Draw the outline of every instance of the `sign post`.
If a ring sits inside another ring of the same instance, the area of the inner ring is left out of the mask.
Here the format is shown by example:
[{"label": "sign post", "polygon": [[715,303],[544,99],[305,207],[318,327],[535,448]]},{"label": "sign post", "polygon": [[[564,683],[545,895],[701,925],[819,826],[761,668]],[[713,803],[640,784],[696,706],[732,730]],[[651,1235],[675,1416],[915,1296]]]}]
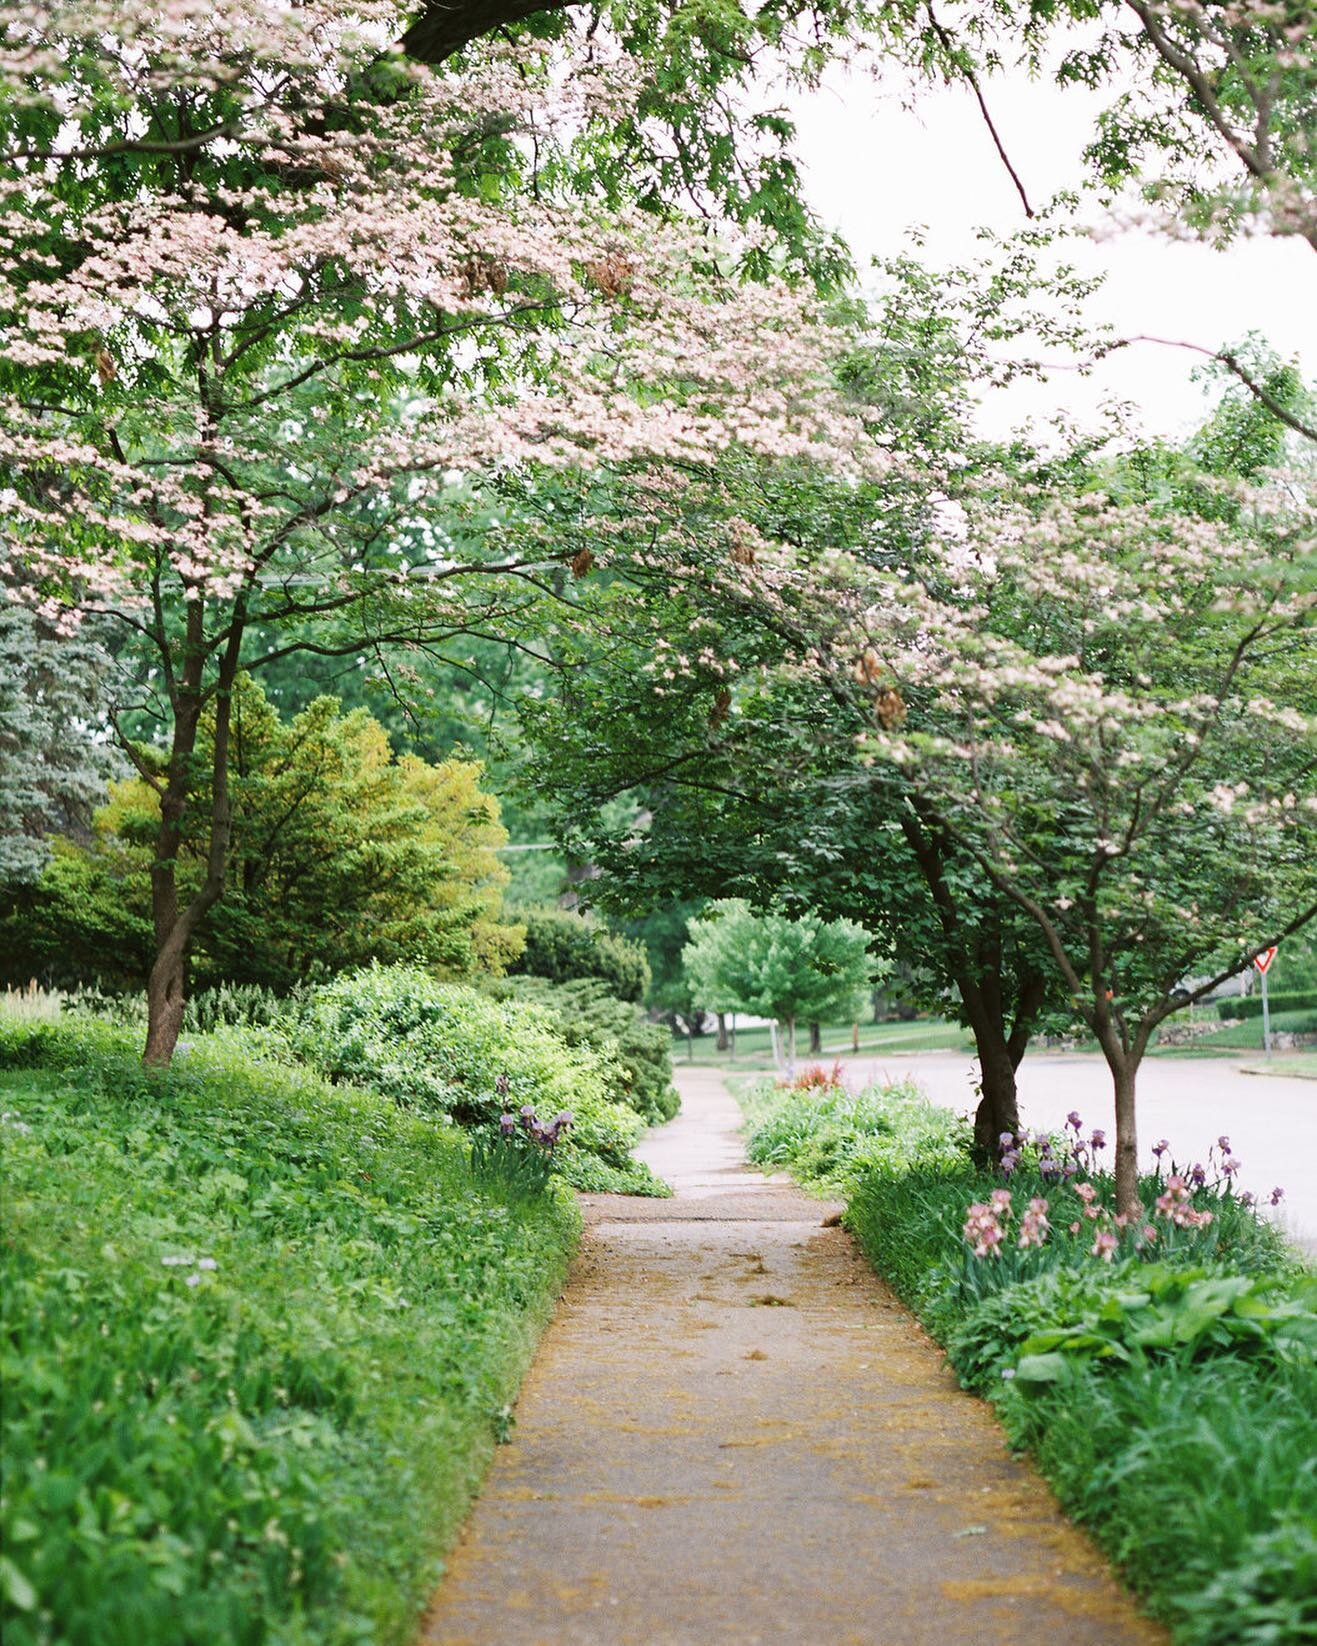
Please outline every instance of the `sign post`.
[{"label": "sign post", "polygon": [[1268,972],[1277,952],[1276,947],[1273,946],[1254,957],[1254,964],[1260,975],[1264,1041],[1264,1055],[1268,1060],[1271,1056],[1271,1041],[1268,996]]}]

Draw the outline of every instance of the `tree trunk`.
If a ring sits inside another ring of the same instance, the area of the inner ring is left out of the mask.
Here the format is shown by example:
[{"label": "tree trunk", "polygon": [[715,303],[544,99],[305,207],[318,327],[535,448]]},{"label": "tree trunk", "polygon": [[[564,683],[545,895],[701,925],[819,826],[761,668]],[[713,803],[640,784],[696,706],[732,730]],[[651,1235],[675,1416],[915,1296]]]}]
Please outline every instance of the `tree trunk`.
[{"label": "tree trunk", "polygon": [[809,1022],[809,1055],[820,1055],[822,1051],[821,1036],[821,1025],[817,1022]]},{"label": "tree trunk", "polygon": [[243,630],[241,605],[231,627],[216,685],[209,838],[203,883],[184,909],[180,909],[177,880],[178,856],[184,842],[184,821],[194,782],[192,763],[201,716],[204,655],[201,644],[203,614],[199,602],[194,602],[188,616],[188,660],[174,704],[174,738],[164,791],[151,878],[156,956],[148,982],[148,1027],[142,1062],[155,1067],[170,1064],[181,1030],[185,1005],[185,968],[189,947],[202,920],[222,894],[231,832],[228,774],[232,695],[240,655]]},{"label": "tree trunk", "polygon": [[794,1014],[787,1018],[787,1072],[789,1077],[794,1077],[796,1069],[796,1021]]},{"label": "tree trunk", "polygon": [[716,1014],[717,1026],[717,1051],[722,1052],[728,1051],[730,1043],[726,1019],[726,1015],[721,1011]]},{"label": "tree trunk", "polygon": [[1140,1215],[1142,1207],[1138,1181],[1138,1158],[1136,1120],[1136,1089],[1137,1061],[1127,1054],[1112,1068],[1115,1096],[1116,1139],[1115,1164],[1116,1209],[1118,1213],[1132,1218]]},{"label": "tree trunk", "polygon": [[148,1029],[142,1062],[154,1066],[167,1066],[171,1060],[181,1031],[185,1007],[184,959],[181,955],[167,949],[157,956],[148,980]]},{"label": "tree trunk", "polygon": [[999,1139],[1005,1133],[1017,1134],[1020,1128],[1016,1079],[1016,1066],[1000,1024],[985,1022],[973,1024],[980,1071],[980,1100],[974,1117],[974,1146],[976,1154],[985,1159],[995,1160],[1001,1152]]}]

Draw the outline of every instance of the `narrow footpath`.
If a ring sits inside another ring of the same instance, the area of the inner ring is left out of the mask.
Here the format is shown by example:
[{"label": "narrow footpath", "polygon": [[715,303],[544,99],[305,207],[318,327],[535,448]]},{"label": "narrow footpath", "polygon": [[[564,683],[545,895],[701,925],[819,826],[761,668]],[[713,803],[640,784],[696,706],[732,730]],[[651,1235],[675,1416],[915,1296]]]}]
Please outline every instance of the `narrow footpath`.
[{"label": "narrow footpath", "polygon": [[822,1223],[831,1208],[745,1166],[737,1107],[713,1071],[681,1071],[682,1114],[638,1151],[677,1191],[672,1201],[587,1197],[587,1235],[560,1308],[523,1389],[511,1445],[501,1448],[421,1635],[426,1646],[975,1646],[1035,1646],[1043,1638],[1078,1646],[1153,1646],[1167,1637],[1140,1618],[1086,1538],[1062,1518],[1040,1477],[1009,1455],[989,1410],[957,1388],[934,1346],[868,1268],[845,1231]]}]

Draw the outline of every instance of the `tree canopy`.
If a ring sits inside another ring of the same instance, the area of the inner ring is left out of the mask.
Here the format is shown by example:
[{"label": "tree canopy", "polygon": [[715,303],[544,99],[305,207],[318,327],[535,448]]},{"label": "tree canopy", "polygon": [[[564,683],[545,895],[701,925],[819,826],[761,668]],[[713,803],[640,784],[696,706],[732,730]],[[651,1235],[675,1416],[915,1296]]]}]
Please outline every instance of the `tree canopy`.
[{"label": "tree canopy", "polygon": [[770,1017],[785,1025],[789,1060],[794,1065],[797,1020],[817,1021],[860,1016],[873,981],[886,970],[886,963],[870,954],[872,937],[852,921],[825,921],[812,913],[793,918],[780,914],[757,914],[742,900],[715,903],[699,920],[692,922],[683,958],[693,997],[712,1011],[738,1010]]}]

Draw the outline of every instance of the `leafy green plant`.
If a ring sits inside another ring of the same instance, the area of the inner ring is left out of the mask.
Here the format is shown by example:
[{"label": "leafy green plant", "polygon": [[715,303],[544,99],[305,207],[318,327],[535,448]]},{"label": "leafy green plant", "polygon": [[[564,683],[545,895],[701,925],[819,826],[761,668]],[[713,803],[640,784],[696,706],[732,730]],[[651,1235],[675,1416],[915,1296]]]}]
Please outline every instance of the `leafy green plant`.
[{"label": "leafy green plant", "polygon": [[241,1051],[235,1037],[199,1036],[168,1073],[142,1070],[136,1032],[68,1017],[63,1022],[0,1032],[0,1160],[6,1185],[0,1265],[6,1328],[0,1613],[6,1646],[99,1646],[130,1634],[142,1646],[292,1646],[401,1646],[415,1635],[416,1620],[506,1417],[535,1338],[561,1285],[580,1219],[560,1183],[530,1199],[472,1172],[463,1136],[445,1120]]},{"label": "leafy green plant", "polygon": [[524,949],[509,969],[518,974],[539,977],[555,983],[588,980],[603,984],[611,997],[631,1003],[642,1002],[650,985],[650,967],[642,944],[618,935],[581,915],[553,907],[526,911],[524,916],[526,932]]},{"label": "leafy green plant", "polygon": [[605,1058],[619,1077],[613,1094],[653,1125],[673,1118],[680,1103],[672,1081],[672,1035],[665,1026],[648,1022],[642,1007],[610,995],[604,982],[586,978],[554,983],[542,977],[522,976],[491,981],[485,988],[498,1000],[527,1000],[552,1014],[556,1030],[570,1047],[588,1046]]},{"label": "leafy green plant", "polygon": [[292,1050],[331,1079],[369,1086],[401,1104],[469,1126],[495,1125],[505,1105],[495,1083],[507,1077],[507,1107],[571,1111],[576,1118],[571,1134],[555,1154],[554,1167],[575,1187],[647,1194],[665,1194],[665,1187],[629,1153],[644,1126],[636,1112],[613,1098],[623,1077],[611,1058],[582,1044],[569,1048],[546,1009],[517,1001],[498,1002],[465,985],[441,984],[419,967],[374,967],[344,975],[312,991],[289,1033]]},{"label": "leafy green plant", "polygon": [[1123,1362],[1162,1351],[1184,1360],[1214,1353],[1252,1351],[1312,1362],[1317,1346],[1317,1278],[1250,1277],[1238,1274],[1210,1274],[1202,1268],[1174,1268],[1164,1263],[1130,1267],[1125,1286],[1059,1324],[1034,1332],[1022,1341],[1012,1375],[1023,1385],[1044,1383],[1075,1375],[1080,1364]]},{"label": "leafy green plant", "polygon": [[826,1192],[855,1183],[869,1168],[919,1159],[958,1165],[965,1162],[968,1142],[965,1125],[946,1110],[934,1107],[912,1085],[871,1086],[855,1094],[842,1084],[758,1084],[743,1091],[740,1098],[747,1117],[747,1153],[753,1163],[791,1170],[805,1185]]}]

